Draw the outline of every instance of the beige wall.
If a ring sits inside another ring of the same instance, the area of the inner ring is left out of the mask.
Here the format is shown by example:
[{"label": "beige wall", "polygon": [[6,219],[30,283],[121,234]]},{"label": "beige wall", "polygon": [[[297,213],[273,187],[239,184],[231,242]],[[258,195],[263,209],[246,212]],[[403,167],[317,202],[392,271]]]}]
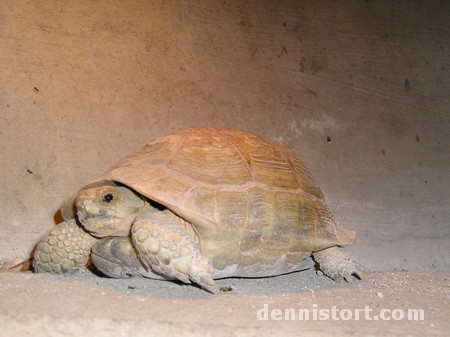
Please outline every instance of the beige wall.
[{"label": "beige wall", "polygon": [[345,227],[359,231],[359,243],[350,250],[368,267],[377,270],[407,269],[418,270],[450,268],[449,126],[450,60],[448,1],[151,1],[48,1],[3,0],[0,4],[0,137],[1,147],[0,184],[0,259],[29,254],[36,241],[54,225],[53,217],[62,202],[79,188],[99,175],[137,145],[150,138],[189,126],[208,125],[241,128],[282,141],[304,159],[319,182],[336,217]]}]

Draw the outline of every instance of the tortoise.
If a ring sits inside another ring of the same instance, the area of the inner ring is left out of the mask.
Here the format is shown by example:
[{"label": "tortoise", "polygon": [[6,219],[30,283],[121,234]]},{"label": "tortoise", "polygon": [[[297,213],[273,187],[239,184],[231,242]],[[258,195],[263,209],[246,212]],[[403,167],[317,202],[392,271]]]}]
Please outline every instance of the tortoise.
[{"label": "tortoise", "polygon": [[277,141],[240,130],[214,127],[194,127],[150,140],[122,160],[114,167],[92,183],[82,188],[73,200],[60,209],[64,220],[50,231],[36,246],[33,263],[34,271],[58,274],[73,273],[85,266],[90,258],[97,268],[109,277],[120,278],[139,276],[159,279],[180,280],[185,283],[195,283],[212,293],[216,292],[214,279],[232,277],[263,277],[283,274],[311,267],[311,255],[324,274],[337,281],[343,278],[349,282],[361,278],[363,267],[340,247],[355,243],[356,233],[345,229],[335,221],[324,200],[323,194],[303,162],[285,146]]}]

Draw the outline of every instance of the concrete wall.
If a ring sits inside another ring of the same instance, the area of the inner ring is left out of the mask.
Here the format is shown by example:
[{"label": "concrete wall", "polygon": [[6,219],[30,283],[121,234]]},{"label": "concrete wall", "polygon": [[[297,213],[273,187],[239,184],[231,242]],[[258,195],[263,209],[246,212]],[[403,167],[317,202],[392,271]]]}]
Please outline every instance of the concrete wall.
[{"label": "concrete wall", "polygon": [[197,125],[214,125],[244,129],[282,141],[304,159],[319,182],[336,217],[345,227],[359,231],[359,243],[350,250],[369,268],[375,270],[429,270],[450,268],[450,143],[449,130],[450,84],[449,61],[450,8],[448,1],[205,1],[107,0],[51,1],[2,0],[0,4],[0,136],[2,162],[0,166],[0,259],[29,254],[36,241],[54,225],[54,215],[63,201],[145,140],[182,128]]}]

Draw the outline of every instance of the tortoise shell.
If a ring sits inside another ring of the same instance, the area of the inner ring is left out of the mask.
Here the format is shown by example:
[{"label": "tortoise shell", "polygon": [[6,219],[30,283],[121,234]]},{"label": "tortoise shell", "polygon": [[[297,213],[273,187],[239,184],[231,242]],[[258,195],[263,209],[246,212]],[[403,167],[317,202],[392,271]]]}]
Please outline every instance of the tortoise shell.
[{"label": "tortoise shell", "polygon": [[[111,170],[98,179],[98,181],[114,181],[128,186],[149,199],[163,205],[192,224],[199,238],[202,253],[211,259],[218,276],[222,270],[224,276],[262,276],[297,270],[302,266],[300,261],[315,251],[337,245],[349,245],[355,242],[356,232],[346,230],[335,221],[326,206],[322,192],[303,162],[282,143],[241,130],[212,127],[194,127],[150,140],[122,160]],[[231,266],[236,270],[224,271]]]}]

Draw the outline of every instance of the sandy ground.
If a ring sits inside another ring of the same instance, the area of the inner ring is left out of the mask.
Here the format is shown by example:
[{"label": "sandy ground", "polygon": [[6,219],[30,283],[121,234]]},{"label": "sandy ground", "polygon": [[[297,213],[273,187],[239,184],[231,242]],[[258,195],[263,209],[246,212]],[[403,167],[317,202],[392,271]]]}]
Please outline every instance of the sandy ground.
[{"label": "sandy ground", "polygon": [[[223,289],[218,295],[212,295],[196,287],[172,282],[141,279],[118,280],[99,277],[88,271],[72,276],[59,276],[25,273],[0,272],[0,336],[160,336],[298,336],[300,331],[309,336],[448,336],[450,329],[450,271],[421,273],[409,272],[375,273],[367,274],[365,279],[352,284],[335,284],[324,276],[316,275],[315,271],[309,270],[276,277],[257,279],[230,279],[218,280],[218,286]],[[406,320],[407,309],[423,309],[424,319],[419,321]],[[382,309],[390,309],[385,315],[400,318],[404,312],[405,320],[381,320]],[[310,320],[299,320],[299,309],[309,309]],[[314,315],[324,317],[328,312],[329,320],[314,320]],[[358,321],[354,309],[360,309]]]}]

